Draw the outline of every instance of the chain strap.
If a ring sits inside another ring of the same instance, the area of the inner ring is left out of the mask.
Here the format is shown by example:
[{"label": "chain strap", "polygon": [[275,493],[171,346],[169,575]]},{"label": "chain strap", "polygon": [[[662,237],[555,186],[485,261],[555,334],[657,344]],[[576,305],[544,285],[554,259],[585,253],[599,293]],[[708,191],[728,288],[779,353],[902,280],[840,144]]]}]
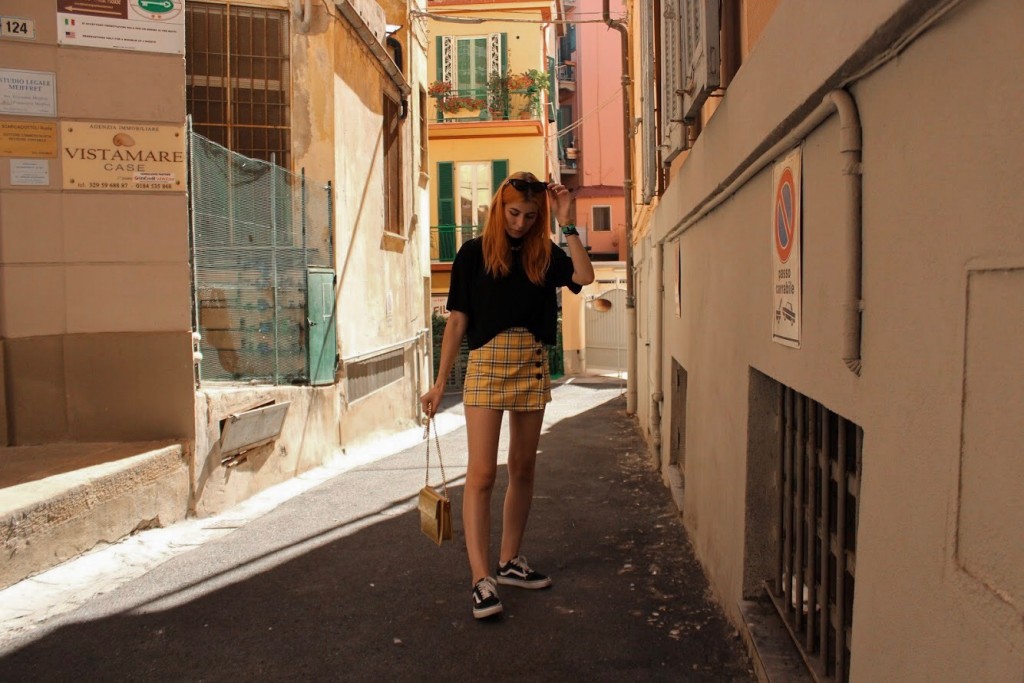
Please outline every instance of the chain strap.
[{"label": "chain strap", "polygon": [[425,426],[424,437],[426,441],[426,461],[425,486],[429,486],[430,452],[430,437],[431,425],[433,422],[434,430],[434,439],[437,451],[437,455],[440,466],[442,476],[443,494],[445,498],[448,498],[446,479],[436,425],[434,421],[433,415],[430,415]]}]

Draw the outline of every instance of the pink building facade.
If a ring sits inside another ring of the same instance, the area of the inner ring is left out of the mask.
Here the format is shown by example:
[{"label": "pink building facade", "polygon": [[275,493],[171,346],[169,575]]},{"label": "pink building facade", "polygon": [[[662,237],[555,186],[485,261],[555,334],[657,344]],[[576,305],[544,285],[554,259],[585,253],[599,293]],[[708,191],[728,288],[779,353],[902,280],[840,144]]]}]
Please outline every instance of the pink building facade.
[{"label": "pink building facade", "polygon": [[[582,22],[570,26],[562,40],[558,69],[560,88],[559,107],[561,168],[563,181],[575,191],[577,224],[595,260],[625,260],[626,242],[625,227],[623,126],[620,39],[619,34],[602,23],[591,22],[601,16],[602,0],[579,0],[573,8],[567,8],[568,17]],[[610,3],[612,18],[620,18],[624,13],[623,2],[614,0]]]}]

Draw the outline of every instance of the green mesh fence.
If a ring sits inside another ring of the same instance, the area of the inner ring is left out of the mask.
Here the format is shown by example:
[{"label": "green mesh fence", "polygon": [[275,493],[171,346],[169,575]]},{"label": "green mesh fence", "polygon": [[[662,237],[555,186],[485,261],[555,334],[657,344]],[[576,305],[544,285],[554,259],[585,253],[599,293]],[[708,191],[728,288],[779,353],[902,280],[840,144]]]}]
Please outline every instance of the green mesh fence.
[{"label": "green mesh fence", "polygon": [[239,155],[191,131],[190,136],[190,199],[196,319],[201,337],[200,380],[255,381],[279,384],[308,382],[307,268],[311,266],[333,267],[331,183],[316,182],[271,163]]}]

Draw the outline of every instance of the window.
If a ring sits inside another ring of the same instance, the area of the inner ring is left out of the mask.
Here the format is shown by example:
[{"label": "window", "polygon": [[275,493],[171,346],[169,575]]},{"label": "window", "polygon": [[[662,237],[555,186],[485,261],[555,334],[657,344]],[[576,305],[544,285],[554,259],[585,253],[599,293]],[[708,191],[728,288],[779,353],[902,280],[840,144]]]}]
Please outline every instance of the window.
[{"label": "window", "polygon": [[436,41],[437,68],[436,79],[450,83],[459,91],[458,95],[482,97],[487,94],[487,84],[490,76],[506,72],[507,37],[505,32],[476,37],[437,36]]},{"label": "window", "polygon": [[457,57],[456,81],[455,86],[463,96],[481,95],[486,92],[488,77],[488,39],[483,37],[477,38],[458,38],[456,47]]},{"label": "window", "polygon": [[286,168],[290,166],[290,117],[289,34],[288,13],[284,11],[234,6],[230,0],[223,5],[190,1],[186,5],[186,91],[187,109],[193,120],[193,127],[196,132],[240,154],[276,163]]},{"label": "window", "polygon": [[508,159],[477,162],[461,162],[445,161],[437,163],[436,188],[437,224],[431,228],[433,260],[447,263],[452,261],[462,243],[479,235],[486,220],[493,191],[508,177]]},{"label": "window", "polygon": [[456,164],[458,188],[459,212],[459,224],[463,226],[484,226],[492,196],[491,182],[492,168],[491,162],[483,162],[464,162]]},{"label": "window", "polygon": [[611,206],[592,206],[592,231],[611,231]]},{"label": "window", "polygon": [[384,181],[384,204],[385,208],[384,223],[385,230],[396,233],[402,233],[402,166],[400,136],[400,105],[386,92],[383,97],[383,159]]}]

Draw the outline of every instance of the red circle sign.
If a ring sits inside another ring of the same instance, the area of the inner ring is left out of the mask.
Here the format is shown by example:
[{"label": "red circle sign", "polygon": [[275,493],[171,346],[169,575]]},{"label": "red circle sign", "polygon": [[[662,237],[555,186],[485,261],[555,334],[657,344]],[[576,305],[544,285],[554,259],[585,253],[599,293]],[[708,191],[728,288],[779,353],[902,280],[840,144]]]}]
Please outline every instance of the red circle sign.
[{"label": "red circle sign", "polygon": [[796,207],[795,184],[791,168],[784,168],[776,188],[774,207],[773,231],[775,247],[781,262],[786,263],[790,256],[793,246],[796,221]]}]

